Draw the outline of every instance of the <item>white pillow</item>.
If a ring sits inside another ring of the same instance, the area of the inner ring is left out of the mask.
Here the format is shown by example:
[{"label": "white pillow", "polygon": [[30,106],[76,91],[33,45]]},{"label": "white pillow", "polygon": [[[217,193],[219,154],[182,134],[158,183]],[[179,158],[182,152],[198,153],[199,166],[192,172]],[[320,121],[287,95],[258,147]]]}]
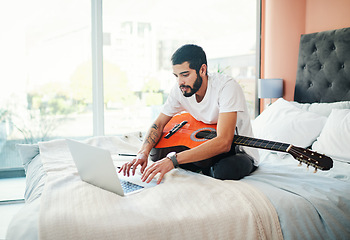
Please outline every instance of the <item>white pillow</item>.
[{"label": "white pillow", "polygon": [[293,106],[297,107],[306,111],[308,111],[311,104],[309,103],[299,103],[294,101],[290,101],[290,102]]},{"label": "white pillow", "polygon": [[311,103],[305,103],[291,102],[293,105],[304,110],[312,112],[328,117],[333,109],[350,109],[350,101],[340,101],[342,102],[326,103],[315,103],[309,104]]},{"label": "white pillow", "polygon": [[260,114],[254,121],[253,126],[254,137],[273,141],[286,143],[305,148],[311,145],[319,135],[326,122],[327,118],[323,116],[297,108],[287,101],[282,98],[280,98]]},{"label": "white pillow", "polygon": [[340,160],[344,160],[350,162],[350,109],[333,109],[321,133],[316,142],[312,145],[312,149],[318,152],[323,153],[329,156]]}]

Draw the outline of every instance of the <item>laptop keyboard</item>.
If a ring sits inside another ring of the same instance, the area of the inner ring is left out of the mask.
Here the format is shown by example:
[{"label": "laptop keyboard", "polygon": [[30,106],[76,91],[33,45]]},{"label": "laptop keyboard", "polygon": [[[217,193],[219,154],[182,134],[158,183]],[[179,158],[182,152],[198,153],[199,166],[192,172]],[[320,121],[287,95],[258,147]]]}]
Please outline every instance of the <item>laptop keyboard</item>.
[{"label": "laptop keyboard", "polygon": [[137,185],[128,181],[122,180],[120,180],[121,185],[124,191],[124,193],[127,193],[132,192],[136,190],[142,189],[143,187],[139,185]]}]

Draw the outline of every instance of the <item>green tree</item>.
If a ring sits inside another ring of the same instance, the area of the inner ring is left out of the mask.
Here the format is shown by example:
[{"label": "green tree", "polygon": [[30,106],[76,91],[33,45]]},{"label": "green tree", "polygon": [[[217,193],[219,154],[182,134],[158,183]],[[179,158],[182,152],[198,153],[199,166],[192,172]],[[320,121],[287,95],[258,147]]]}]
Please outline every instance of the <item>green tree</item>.
[{"label": "green tree", "polygon": [[159,80],[153,77],[154,78],[151,78],[145,83],[143,87],[142,92],[145,93],[145,101],[147,106],[157,105],[161,105],[163,102],[163,95],[160,91],[160,84]]},{"label": "green tree", "polygon": [[[128,84],[128,79],[126,73],[119,68],[120,67],[107,61],[104,61],[103,65],[104,91],[104,102],[116,102],[129,105],[136,101],[136,97],[133,92],[129,89]],[[71,89],[73,94],[73,98],[79,101],[82,101],[87,104],[92,104],[92,76],[91,72],[92,66],[91,60],[80,65],[73,74],[71,78]]]}]

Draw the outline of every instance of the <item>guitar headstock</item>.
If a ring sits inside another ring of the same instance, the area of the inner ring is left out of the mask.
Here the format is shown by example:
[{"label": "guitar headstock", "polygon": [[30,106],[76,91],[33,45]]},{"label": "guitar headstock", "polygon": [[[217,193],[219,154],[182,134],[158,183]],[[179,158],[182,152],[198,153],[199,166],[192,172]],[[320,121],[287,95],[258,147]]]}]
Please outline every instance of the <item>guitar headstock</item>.
[{"label": "guitar headstock", "polygon": [[316,152],[306,149],[300,147],[296,147],[291,145],[287,152],[289,153],[297,160],[301,163],[302,162],[306,164],[315,168],[315,172],[319,169],[324,170],[328,170],[333,167],[333,160],[329,157],[323,154],[320,154]]}]

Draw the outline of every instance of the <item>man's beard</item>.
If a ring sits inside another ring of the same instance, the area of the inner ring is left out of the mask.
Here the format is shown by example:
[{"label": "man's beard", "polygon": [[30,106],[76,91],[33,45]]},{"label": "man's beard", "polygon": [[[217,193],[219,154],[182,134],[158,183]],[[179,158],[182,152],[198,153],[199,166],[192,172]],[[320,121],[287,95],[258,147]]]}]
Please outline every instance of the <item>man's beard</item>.
[{"label": "man's beard", "polygon": [[193,85],[193,89],[191,86],[187,85],[180,85],[180,88],[185,87],[189,88],[191,91],[189,93],[185,92],[183,92],[183,95],[186,97],[190,97],[196,93],[200,88],[202,84],[202,80],[203,81],[199,74],[197,74],[197,78]]}]

